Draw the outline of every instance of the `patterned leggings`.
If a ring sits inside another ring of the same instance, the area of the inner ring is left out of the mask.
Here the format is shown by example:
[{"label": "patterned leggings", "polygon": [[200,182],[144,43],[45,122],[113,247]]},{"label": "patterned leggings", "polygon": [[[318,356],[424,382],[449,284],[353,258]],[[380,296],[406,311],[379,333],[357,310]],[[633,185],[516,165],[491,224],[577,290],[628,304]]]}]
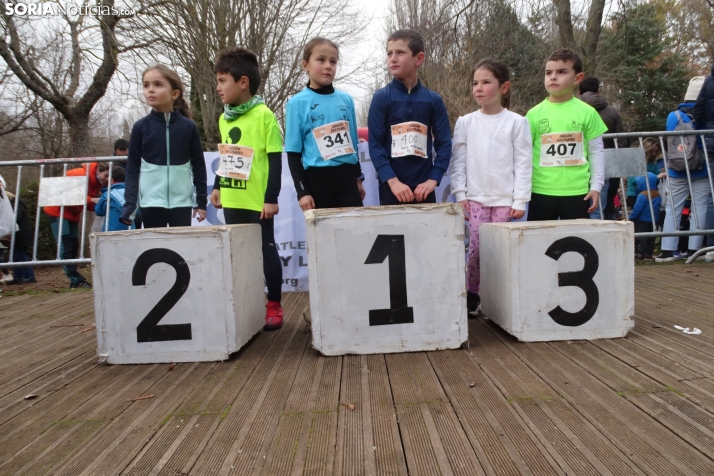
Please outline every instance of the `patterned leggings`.
[{"label": "patterned leggings", "polygon": [[467,263],[467,287],[470,292],[478,293],[480,285],[480,261],[479,238],[479,228],[482,223],[489,223],[506,222],[510,221],[509,215],[511,208],[506,206],[488,207],[474,201],[468,201],[469,207],[469,221],[470,239]]}]

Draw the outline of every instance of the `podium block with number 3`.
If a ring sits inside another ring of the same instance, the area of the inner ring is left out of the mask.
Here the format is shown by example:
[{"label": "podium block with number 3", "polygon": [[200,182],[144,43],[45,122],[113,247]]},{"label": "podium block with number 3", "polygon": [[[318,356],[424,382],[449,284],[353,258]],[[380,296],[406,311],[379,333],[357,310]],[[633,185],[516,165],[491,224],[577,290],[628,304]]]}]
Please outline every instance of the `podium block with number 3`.
[{"label": "podium block with number 3", "polygon": [[92,246],[96,325],[100,358],[112,364],[211,361],[227,359],[264,326],[264,303],[261,232],[259,225],[238,225],[236,226],[166,228],[92,234]]},{"label": "podium block with number 3", "polygon": [[485,224],[480,227],[482,313],[521,341],[540,341],[611,338],[624,337],[634,324],[634,238],[633,223],[595,220],[553,221]]},{"label": "podium block with number 3", "polygon": [[440,204],[346,209],[313,210],[306,212],[309,274],[313,346],[325,355],[361,354],[458,348],[467,338],[464,262],[464,221],[460,206],[453,204]]}]

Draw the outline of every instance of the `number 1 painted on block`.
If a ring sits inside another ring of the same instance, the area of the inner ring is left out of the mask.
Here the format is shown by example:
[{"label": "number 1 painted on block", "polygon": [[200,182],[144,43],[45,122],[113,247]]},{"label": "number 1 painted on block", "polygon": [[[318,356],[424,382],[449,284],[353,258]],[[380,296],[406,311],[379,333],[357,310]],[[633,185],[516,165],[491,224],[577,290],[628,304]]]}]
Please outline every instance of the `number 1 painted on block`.
[{"label": "number 1 painted on block", "polygon": [[407,290],[404,235],[378,235],[364,264],[378,264],[383,263],[385,259],[389,258],[390,309],[369,310],[369,326],[414,323],[413,308],[408,306]]}]

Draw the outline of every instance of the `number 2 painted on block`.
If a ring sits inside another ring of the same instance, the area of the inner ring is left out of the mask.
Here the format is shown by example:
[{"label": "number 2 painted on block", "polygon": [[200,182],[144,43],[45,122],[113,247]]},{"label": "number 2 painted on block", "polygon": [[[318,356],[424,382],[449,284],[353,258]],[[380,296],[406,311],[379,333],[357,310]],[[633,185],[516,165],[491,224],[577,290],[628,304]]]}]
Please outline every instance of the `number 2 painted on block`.
[{"label": "number 2 painted on block", "polygon": [[389,258],[390,309],[369,310],[369,326],[414,323],[413,308],[408,306],[406,278],[405,248],[404,235],[378,235],[364,264],[378,264],[383,263],[385,259]]},{"label": "number 2 painted on block", "polygon": [[180,299],[187,290],[190,280],[190,272],[186,261],[177,253],[169,249],[155,248],[146,251],[139,256],[132,270],[132,285],[137,286],[146,285],[146,277],[151,266],[158,263],[167,263],[176,270],[176,279],[172,287],[150,311],[137,327],[137,342],[150,342],[188,340],[192,340],[192,333],[191,324],[169,324],[159,325],[160,320],[167,314]]},{"label": "number 2 painted on block", "polygon": [[575,327],[585,324],[593,317],[597,310],[599,303],[599,291],[593,279],[599,267],[599,257],[593,246],[582,238],[572,236],[557,240],[546,250],[545,255],[557,261],[565,252],[576,252],[584,258],[584,265],[582,270],[578,271],[558,273],[558,286],[573,286],[581,288],[584,292],[586,297],[586,303],[580,311],[573,313],[563,310],[559,305],[548,313],[556,323],[564,326]]}]

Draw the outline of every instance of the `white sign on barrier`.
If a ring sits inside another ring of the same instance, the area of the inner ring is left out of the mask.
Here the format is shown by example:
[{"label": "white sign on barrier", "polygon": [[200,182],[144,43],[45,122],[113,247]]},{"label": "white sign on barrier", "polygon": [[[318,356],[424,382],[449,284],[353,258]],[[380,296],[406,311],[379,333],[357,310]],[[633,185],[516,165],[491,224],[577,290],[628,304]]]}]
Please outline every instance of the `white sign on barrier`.
[{"label": "white sign on barrier", "polygon": [[87,176],[64,176],[62,177],[43,177],[40,182],[40,187],[38,197],[38,205],[42,207],[49,206],[83,206],[87,199]]},{"label": "white sign on barrier", "polygon": [[481,288],[480,293],[483,314],[521,341],[543,341],[611,338],[624,337],[634,324],[634,231],[632,222],[590,220],[567,220],[561,221],[521,222],[483,224],[480,229],[481,267]]},{"label": "white sign on barrier", "polygon": [[313,346],[325,355],[360,354],[431,350],[457,348],[467,340],[468,332],[466,310],[464,262],[464,230],[462,209],[456,204],[434,204],[370,208],[312,210],[305,213],[307,233]]},{"label": "white sign on barrier", "polygon": [[209,361],[224,360],[243,345],[265,325],[262,257],[260,252],[261,238],[259,224],[209,227],[163,228],[91,234],[97,336],[100,358],[111,364]]}]

